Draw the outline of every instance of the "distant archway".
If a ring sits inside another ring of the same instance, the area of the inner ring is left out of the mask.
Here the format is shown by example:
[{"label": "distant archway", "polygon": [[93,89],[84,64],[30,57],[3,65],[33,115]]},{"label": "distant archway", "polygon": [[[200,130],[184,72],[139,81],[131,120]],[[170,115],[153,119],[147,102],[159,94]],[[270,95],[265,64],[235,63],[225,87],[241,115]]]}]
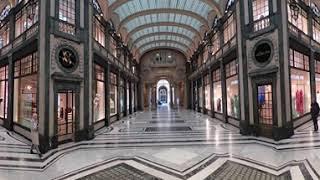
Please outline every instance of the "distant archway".
[{"label": "distant archway", "polygon": [[160,105],[166,105],[170,103],[170,84],[167,80],[163,79],[157,82],[157,92],[156,90],[157,94],[156,96],[157,98],[157,104]]}]

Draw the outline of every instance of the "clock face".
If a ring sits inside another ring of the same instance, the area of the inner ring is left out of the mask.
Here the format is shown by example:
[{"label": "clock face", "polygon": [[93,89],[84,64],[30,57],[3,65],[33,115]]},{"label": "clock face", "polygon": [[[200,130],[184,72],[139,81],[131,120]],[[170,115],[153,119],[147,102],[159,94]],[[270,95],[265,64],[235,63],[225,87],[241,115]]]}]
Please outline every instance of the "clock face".
[{"label": "clock face", "polygon": [[69,49],[64,48],[60,50],[58,59],[60,64],[65,68],[68,69],[73,69],[77,64],[77,59],[74,53],[74,52]]}]

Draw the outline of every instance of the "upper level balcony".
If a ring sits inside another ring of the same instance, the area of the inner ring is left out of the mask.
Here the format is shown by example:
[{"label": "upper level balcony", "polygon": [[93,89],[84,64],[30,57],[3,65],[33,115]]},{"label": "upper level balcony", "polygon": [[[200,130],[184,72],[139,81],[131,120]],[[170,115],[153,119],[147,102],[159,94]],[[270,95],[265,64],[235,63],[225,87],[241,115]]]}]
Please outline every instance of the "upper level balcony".
[{"label": "upper level balcony", "polygon": [[39,21],[39,2],[36,0],[32,1],[28,1],[26,4],[21,3],[16,6],[9,11],[8,9],[7,13],[2,13],[3,17],[1,17],[0,38],[0,56],[4,56],[11,51],[14,51],[22,45],[28,41],[36,38],[38,34],[39,26],[38,19]]}]

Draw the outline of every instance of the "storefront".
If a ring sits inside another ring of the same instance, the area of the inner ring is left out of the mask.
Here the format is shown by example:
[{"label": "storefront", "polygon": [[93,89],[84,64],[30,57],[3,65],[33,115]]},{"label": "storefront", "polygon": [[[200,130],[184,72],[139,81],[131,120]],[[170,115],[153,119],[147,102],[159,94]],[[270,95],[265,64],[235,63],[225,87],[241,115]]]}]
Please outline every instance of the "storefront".
[{"label": "storefront", "polygon": [[105,120],[106,116],[105,95],[106,95],[105,90],[106,90],[105,77],[105,72],[104,67],[97,64],[95,64],[94,69],[95,75],[94,88],[93,107],[93,117],[94,123]]},{"label": "storefront", "polygon": [[110,72],[110,80],[109,84],[110,94],[110,112],[111,123],[116,120],[118,119],[116,117],[118,113],[118,89],[117,74]]},{"label": "storefront", "polygon": [[211,110],[211,91],[210,93],[211,89],[210,84],[211,84],[210,81],[210,75],[208,74],[204,76],[204,91],[205,97],[204,95],[205,105],[205,113],[209,113]]},{"label": "storefront", "polygon": [[227,115],[232,118],[239,119],[240,117],[240,111],[239,92],[239,85],[238,68],[238,64],[237,60],[234,60],[229,63],[225,65],[226,86],[227,102]]},{"label": "storefront", "polygon": [[38,97],[38,62],[39,64],[37,51],[15,61],[14,64],[14,76],[13,109],[13,122],[18,125],[24,128],[31,129],[31,120],[33,117],[33,115],[38,113],[38,103],[37,99]]},{"label": "storefront", "polygon": [[217,69],[212,72],[213,88],[213,97],[212,95],[213,101],[213,106],[215,117],[221,120],[223,119],[222,117],[223,109],[223,105],[222,88],[221,77],[221,73],[220,69]]},{"label": "storefront", "polygon": [[310,76],[310,70],[309,66],[310,64],[309,60],[309,56],[292,49],[289,50],[290,58],[290,73],[291,95],[291,105],[292,113],[291,115],[293,119],[295,119],[305,115],[306,114],[310,112],[311,99]]}]

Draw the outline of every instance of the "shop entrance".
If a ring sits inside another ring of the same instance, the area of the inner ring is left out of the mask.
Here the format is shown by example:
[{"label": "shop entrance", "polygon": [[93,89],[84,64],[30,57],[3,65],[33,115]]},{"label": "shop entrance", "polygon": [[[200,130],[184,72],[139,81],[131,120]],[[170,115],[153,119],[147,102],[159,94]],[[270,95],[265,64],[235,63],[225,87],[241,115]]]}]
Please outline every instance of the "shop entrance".
[{"label": "shop entrance", "polygon": [[256,116],[257,118],[260,131],[259,135],[266,137],[272,138],[272,131],[274,118],[273,113],[274,115],[273,92],[273,88],[272,83],[266,83],[268,84],[263,84],[257,85],[257,109]]},{"label": "shop entrance", "polygon": [[68,141],[74,141],[75,137],[74,135],[76,131],[77,120],[78,116],[79,100],[78,101],[79,96],[78,92],[74,89],[70,88],[67,89],[60,89],[56,90],[55,97],[55,107],[56,133],[58,138],[58,142],[61,143]]}]

